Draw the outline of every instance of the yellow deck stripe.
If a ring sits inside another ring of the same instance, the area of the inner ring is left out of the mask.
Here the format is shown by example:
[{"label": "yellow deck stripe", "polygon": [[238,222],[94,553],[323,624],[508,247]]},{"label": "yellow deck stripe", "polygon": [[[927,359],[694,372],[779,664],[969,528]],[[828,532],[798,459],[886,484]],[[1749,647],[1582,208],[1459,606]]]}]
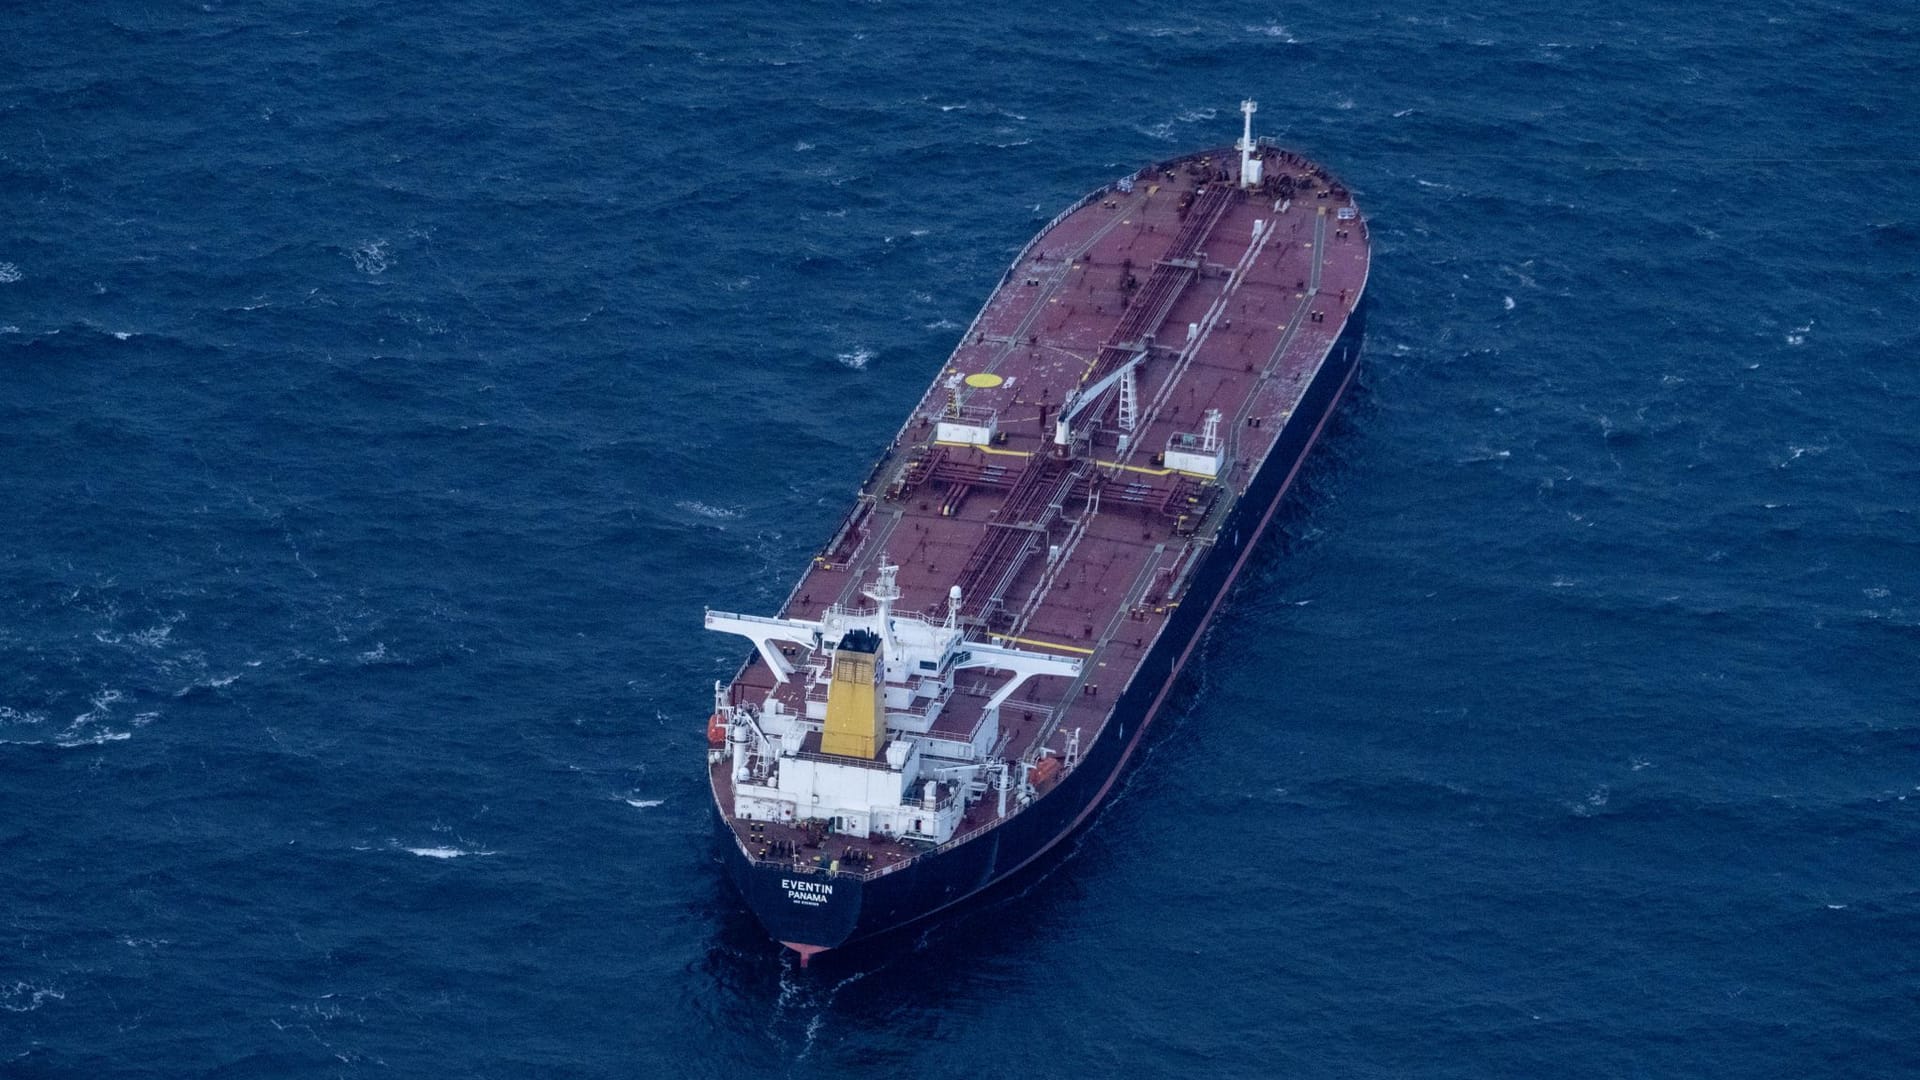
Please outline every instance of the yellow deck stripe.
[{"label": "yellow deck stripe", "polygon": [[1007,636],[1001,638],[1001,640],[1015,643],[1068,651],[1085,655],[1093,655],[1093,649],[1045,641],[1041,640]]},{"label": "yellow deck stripe", "polygon": [[1012,456],[1024,458],[1032,456],[1031,452],[996,448],[973,443],[938,440],[934,440],[934,445],[966,449],[976,449],[985,453],[1004,456]]},{"label": "yellow deck stripe", "polygon": [[1094,463],[1103,468],[1115,468],[1147,475],[1158,476],[1168,475],[1175,470],[1167,468],[1154,468],[1109,461],[1099,460]]}]

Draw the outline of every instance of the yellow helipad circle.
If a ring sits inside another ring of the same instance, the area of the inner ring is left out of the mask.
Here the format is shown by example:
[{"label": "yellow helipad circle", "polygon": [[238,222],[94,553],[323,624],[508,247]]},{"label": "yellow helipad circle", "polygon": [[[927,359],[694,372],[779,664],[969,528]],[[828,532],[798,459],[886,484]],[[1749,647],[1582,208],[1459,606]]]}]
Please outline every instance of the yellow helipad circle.
[{"label": "yellow helipad circle", "polygon": [[994,373],[983,372],[969,375],[965,378],[965,384],[971,387],[983,389],[997,387],[1005,381],[1003,377]]}]

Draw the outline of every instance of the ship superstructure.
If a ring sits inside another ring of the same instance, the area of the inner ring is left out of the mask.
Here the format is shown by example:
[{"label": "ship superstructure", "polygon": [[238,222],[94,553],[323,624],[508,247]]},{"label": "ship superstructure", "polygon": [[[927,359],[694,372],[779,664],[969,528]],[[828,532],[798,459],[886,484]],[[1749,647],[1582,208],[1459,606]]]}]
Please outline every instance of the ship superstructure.
[{"label": "ship superstructure", "polygon": [[[955,837],[966,805],[990,784],[1003,814],[1016,763],[994,753],[1004,748],[999,710],[1030,678],[1040,675],[1071,678],[1082,671],[1079,659],[968,640],[959,620],[960,589],[953,587],[943,621],[896,610],[898,567],[881,561],[876,582],[863,592],[871,607],[830,606],[818,620],[756,617],[709,611],[706,627],[749,637],[776,682],[776,689],[757,702],[731,703],[726,685],[716,684],[716,726],[724,730],[736,822],[791,825],[808,821],[833,834],[942,845]],[[960,678],[966,673],[1008,675],[984,702],[952,710]],[[1027,798],[1031,785],[1022,771],[1020,791]]]},{"label": "ship superstructure", "polygon": [[716,804],[730,832],[729,867],[772,935],[807,956],[930,914],[1025,866],[1085,818],[1129,756],[1351,377],[1358,359],[1358,308],[1368,274],[1367,228],[1346,190],[1312,162],[1251,136],[1252,101],[1235,146],[1158,163],[1092,193],[1049,223],[1019,255],[859,491],[852,509],[774,617],[709,611],[707,628],[747,637],[754,649],[733,681],[716,685],[708,754]]}]

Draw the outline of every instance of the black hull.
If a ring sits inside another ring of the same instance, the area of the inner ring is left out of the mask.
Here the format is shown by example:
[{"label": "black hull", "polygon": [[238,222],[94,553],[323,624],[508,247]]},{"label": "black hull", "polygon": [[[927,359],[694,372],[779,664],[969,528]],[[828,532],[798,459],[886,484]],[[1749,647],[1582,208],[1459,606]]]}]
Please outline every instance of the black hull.
[{"label": "black hull", "polygon": [[1232,585],[1357,370],[1364,312],[1355,310],[1256,476],[1220,529],[1218,539],[1195,574],[1189,590],[1076,766],[1056,787],[996,827],[873,878],[796,870],[791,864],[755,863],[730,835],[725,846],[729,874],[771,936],[808,956],[908,925],[975,895],[1034,862],[1083,824],[1111,788],[1159,710],[1208,622]]}]

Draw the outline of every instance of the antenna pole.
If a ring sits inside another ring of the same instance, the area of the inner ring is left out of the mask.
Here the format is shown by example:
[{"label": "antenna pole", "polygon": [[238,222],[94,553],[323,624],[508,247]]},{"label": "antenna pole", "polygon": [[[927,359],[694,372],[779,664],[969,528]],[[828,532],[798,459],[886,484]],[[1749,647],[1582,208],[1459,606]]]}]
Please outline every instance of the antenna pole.
[{"label": "antenna pole", "polygon": [[1241,108],[1243,115],[1243,136],[1239,143],[1240,157],[1240,187],[1244,189],[1251,188],[1260,182],[1260,164],[1253,159],[1254,141],[1251,130],[1252,115],[1257,111],[1257,103],[1251,99],[1242,101]]}]

